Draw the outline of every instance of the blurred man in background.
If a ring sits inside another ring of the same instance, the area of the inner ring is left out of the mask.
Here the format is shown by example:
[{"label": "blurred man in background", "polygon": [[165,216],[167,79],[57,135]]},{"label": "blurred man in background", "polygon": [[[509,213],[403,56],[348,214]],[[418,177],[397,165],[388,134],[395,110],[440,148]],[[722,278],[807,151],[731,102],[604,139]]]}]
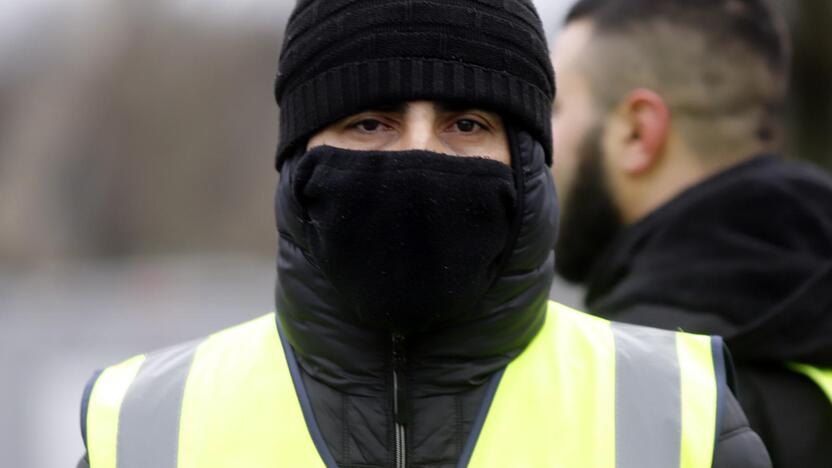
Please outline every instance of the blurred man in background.
[{"label": "blurred man in background", "polygon": [[554,111],[555,173],[563,206],[562,226],[557,248],[557,269],[566,279],[587,284],[586,303],[592,313],[614,320],[725,336],[737,363],[740,399],[755,430],[762,435],[777,467],[828,467],[832,425],[832,333],[832,181],[811,166],[785,163],[778,156],[782,137],[777,117],[783,106],[789,52],[780,18],[761,0],[655,1],[581,0],[570,11],[553,55],[560,85]]}]

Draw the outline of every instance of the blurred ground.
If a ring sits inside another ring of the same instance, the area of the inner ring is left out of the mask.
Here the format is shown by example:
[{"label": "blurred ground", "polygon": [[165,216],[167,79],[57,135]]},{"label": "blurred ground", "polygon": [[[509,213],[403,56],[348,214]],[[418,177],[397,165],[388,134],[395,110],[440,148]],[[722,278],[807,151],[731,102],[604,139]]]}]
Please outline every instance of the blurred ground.
[{"label": "blurred ground", "polygon": [[[144,351],[187,340],[272,310],[274,236],[272,198],[276,176],[272,168],[278,116],[271,93],[281,31],[293,0],[145,0],[130,3],[101,0],[3,0],[0,4],[0,377],[0,466],[42,468],[72,466],[83,450],[78,430],[78,402],[85,381],[93,370]],[[788,115],[792,132],[792,153],[832,167],[832,51],[830,2],[783,0],[797,29],[794,92]],[[541,16],[552,34],[569,0],[539,0]],[[557,283],[552,296],[568,304],[579,306],[579,292]]]}]

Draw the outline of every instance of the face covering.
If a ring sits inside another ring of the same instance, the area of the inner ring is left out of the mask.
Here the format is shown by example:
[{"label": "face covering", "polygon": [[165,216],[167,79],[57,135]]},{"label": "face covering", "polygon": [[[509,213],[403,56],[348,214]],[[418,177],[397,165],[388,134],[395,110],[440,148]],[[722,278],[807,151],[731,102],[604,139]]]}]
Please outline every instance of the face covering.
[{"label": "face covering", "polygon": [[512,170],[501,162],[480,158],[458,157],[423,151],[387,152],[345,150],[326,146],[314,148],[302,156],[295,173],[294,195],[301,208],[309,258],[332,284],[340,296],[342,307],[367,325],[404,335],[425,331],[438,322],[451,321],[471,311],[496,277],[499,260],[508,243],[517,200]]}]

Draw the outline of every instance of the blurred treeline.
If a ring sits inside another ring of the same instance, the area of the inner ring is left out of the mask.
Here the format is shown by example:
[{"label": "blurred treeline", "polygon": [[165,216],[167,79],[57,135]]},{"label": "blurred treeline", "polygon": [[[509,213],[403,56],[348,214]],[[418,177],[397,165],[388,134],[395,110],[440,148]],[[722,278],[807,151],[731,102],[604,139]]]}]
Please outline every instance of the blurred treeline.
[{"label": "blurred treeline", "polygon": [[[235,1],[151,0],[114,2],[106,0],[6,0],[10,4],[0,18],[0,264],[15,267],[60,263],[69,260],[136,255],[220,251],[244,252],[271,257],[274,249],[272,195],[276,178],[271,161],[277,137],[277,111],[271,94],[281,31],[293,1],[241,0]],[[832,170],[832,2],[825,0],[779,0],[788,16],[794,39],[794,68],[790,106],[786,116],[790,128],[789,155],[813,160]]]},{"label": "blurred treeline", "polygon": [[277,136],[277,109],[271,96],[282,29],[291,6],[289,1],[205,1],[9,0],[21,4],[18,20],[27,22],[16,34],[4,32],[0,64],[0,262],[18,266],[57,262],[79,258],[214,251],[239,251],[273,256],[274,234],[271,200],[276,176],[272,162]]}]

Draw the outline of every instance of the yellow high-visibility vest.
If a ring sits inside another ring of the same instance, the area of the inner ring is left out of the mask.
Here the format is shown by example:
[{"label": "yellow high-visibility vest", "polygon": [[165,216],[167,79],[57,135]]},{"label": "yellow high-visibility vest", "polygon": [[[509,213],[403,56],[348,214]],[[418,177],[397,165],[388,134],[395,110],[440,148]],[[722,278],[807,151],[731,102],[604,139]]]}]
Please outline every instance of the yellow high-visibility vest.
[{"label": "yellow high-visibility vest", "polygon": [[[528,347],[489,383],[489,388],[458,466],[483,467],[638,468],[708,468],[712,465],[721,395],[725,388],[721,340],[715,338],[614,323],[551,302],[544,326]],[[103,371],[91,390],[86,417],[87,445],[91,468],[234,468],[335,466],[317,425],[291,348],[281,339],[274,313],[215,334],[203,340],[133,358]]]}]

